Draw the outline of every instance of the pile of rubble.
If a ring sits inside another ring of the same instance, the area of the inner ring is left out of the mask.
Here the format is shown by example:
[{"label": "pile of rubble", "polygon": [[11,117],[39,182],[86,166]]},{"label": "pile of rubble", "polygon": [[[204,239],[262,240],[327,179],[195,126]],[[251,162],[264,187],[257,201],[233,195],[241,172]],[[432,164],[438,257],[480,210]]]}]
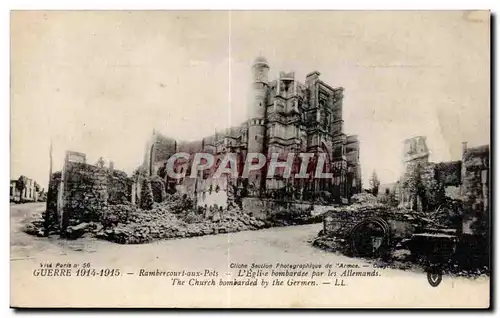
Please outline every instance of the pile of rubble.
[{"label": "pile of rubble", "polygon": [[22,229],[26,234],[34,235],[39,237],[43,237],[48,235],[59,234],[59,226],[52,214],[45,212],[41,213],[43,214],[36,213],[32,215],[30,219],[30,223],[26,224]]},{"label": "pile of rubble", "polygon": [[358,193],[353,195],[350,200],[352,202],[350,203],[367,204],[373,204],[378,202],[377,197],[376,198],[373,194],[364,192],[365,193]]},{"label": "pile of rubble", "polygon": [[348,240],[344,238],[336,236],[320,235],[311,243],[315,246],[321,249],[325,250],[329,252],[340,253],[345,255],[352,256],[350,246]]},{"label": "pile of rubble", "polygon": [[[180,210],[191,203],[183,201],[181,197],[171,195],[169,200],[159,203],[153,203],[152,210],[143,210],[134,205],[128,204],[109,205],[102,211],[99,222],[82,222],[76,225],[68,226],[63,233],[58,233],[69,239],[76,239],[80,237],[95,237],[121,244],[138,244],[151,242],[157,240],[192,237],[224,233],[228,233],[266,228],[272,225],[242,212],[239,208],[235,208],[210,214],[194,209]],[[32,235],[45,236],[44,220],[41,215],[25,228],[25,232]],[[58,234],[52,231],[48,234]]]},{"label": "pile of rubble", "polygon": [[352,205],[346,205],[333,207],[324,214],[324,226],[313,243],[313,245],[326,250],[339,252],[349,255],[353,255],[352,244],[352,237],[354,229],[364,222],[371,222],[376,224],[376,228],[380,230],[389,245],[394,246],[403,239],[408,237],[416,231],[434,223],[421,213],[407,210],[403,208],[397,208],[378,202],[373,195],[364,193],[353,196]]},{"label": "pile of rubble", "polygon": [[43,216],[44,215],[36,214],[32,216],[32,218],[31,222],[24,227],[23,231],[28,234],[33,235],[35,235],[41,237],[45,236],[45,228],[44,226],[45,222]]},{"label": "pile of rubble", "polygon": [[[164,239],[182,238],[216,234],[221,233],[227,233],[259,229],[267,227],[266,223],[248,215],[238,210],[231,210],[221,213],[219,220],[215,221],[211,218],[206,219],[196,211],[184,211],[180,213],[172,213],[171,206],[173,202],[166,202],[164,203],[155,203],[152,209],[147,211],[139,210],[130,210],[130,207],[118,206],[112,207],[117,213],[109,212],[109,216],[114,215],[114,219],[106,218],[106,225],[95,235],[99,238],[115,242],[121,244],[139,244]],[[189,219],[192,223],[186,222]],[[193,218],[193,214],[197,216]]]},{"label": "pile of rubble", "polygon": [[463,201],[458,200],[454,200],[449,198],[445,198],[441,204],[435,210],[428,213],[428,217],[433,221],[438,224],[446,227],[455,228],[460,227],[462,220],[461,218],[464,213]]},{"label": "pile of rubble", "polygon": [[274,227],[283,226],[300,225],[307,224],[320,223],[323,219],[323,215],[319,214],[313,215],[312,208],[305,210],[291,207],[290,209],[272,214],[268,221],[269,225]]},{"label": "pile of rubble", "polygon": [[[371,259],[382,267],[405,269],[414,268],[425,268],[432,264],[439,264],[444,272],[455,275],[477,276],[489,273],[489,262],[486,239],[478,236],[458,236],[457,230],[462,212],[461,201],[445,200],[441,206],[434,211],[424,212],[411,211],[404,208],[397,208],[371,200],[368,195],[348,206],[334,207],[324,214],[324,227],[312,244],[324,250],[341,253],[350,256],[367,257]],[[381,253],[373,253],[367,256],[360,255],[355,248],[364,236],[372,240],[373,247],[381,248]],[[370,232],[366,231],[370,225],[378,231]],[[380,241],[383,245],[374,245],[376,240]]]}]

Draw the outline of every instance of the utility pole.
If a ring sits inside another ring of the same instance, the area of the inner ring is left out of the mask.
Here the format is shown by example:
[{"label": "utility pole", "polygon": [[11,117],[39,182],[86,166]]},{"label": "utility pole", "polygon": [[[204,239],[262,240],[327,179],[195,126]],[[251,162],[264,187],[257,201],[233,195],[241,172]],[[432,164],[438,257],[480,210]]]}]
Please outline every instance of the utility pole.
[{"label": "utility pole", "polygon": [[50,186],[50,181],[52,177],[53,169],[53,153],[52,138],[50,139],[49,152],[49,184]]},{"label": "utility pole", "polygon": [[51,179],[52,181],[53,167],[52,142],[52,138],[50,139],[49,152],[49,176],[47,190],[46,210],[44,218],[45,225],[44,228],[44,235],[46,238],[49,234],[50,216],[50,214],[54,212],[50,210],[49,207],[50,198],[49,198]]},{"label": "utility pole", "polygon": [[153,168],[154,162],[154,154],[156,139],[156,131],[153,127],[151,146],[149,150],[149,173],[148,171],[149,177],[153,176],[154,170],[154,166]]}]

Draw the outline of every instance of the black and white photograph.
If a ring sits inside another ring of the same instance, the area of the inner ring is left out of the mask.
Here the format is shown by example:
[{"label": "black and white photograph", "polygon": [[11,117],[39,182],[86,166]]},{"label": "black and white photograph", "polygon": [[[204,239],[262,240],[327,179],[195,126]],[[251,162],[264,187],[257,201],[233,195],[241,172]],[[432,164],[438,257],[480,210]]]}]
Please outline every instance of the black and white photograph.
[{"label": "black and white photograph", "polygon": [[491,11],[363,11],[139,10],[81,11],[19,10],[10,12],[10,306],[16,308],[467,308],[486,309],[490,307],[491,244],[491,108]]}]

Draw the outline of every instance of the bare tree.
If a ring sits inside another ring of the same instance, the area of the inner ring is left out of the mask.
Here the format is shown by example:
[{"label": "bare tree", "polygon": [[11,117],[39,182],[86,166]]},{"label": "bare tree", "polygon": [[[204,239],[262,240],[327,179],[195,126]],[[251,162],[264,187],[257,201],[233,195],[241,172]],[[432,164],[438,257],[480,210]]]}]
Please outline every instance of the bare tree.
[{"label": "bare tree", "polygon": [[371,191],[374,196],[377,196],[378,194],[380,183],[380,182],[376,173],[376,171],[373,171],[372,177],[371,177],[369,182]]},{"label": "bare tree", "polygon": [[34,184],[34,188],[37,193],[39,193],[41,189],[40,185],[35,181]]},{"label": "bare tree", "polygon": [[137,168],[132,172],[132,177],[135,179],[139,177],[139,176],[146,177],[147,175],[147,169],[142,166],[141,166]]},{"label": "bare tree", "polygon": [[22,202],[22,199],[23,193],[26,188],[27,184],[27,178],[24,176],[22,174],[16,182],[16,188],[20,193],[20,199]]},{"label": "bare tree", "polygon": [[98,161],[96,162],[96,166],[101,167],[99,168],[104,168],[105,162],[103,157],[99,157]]}]

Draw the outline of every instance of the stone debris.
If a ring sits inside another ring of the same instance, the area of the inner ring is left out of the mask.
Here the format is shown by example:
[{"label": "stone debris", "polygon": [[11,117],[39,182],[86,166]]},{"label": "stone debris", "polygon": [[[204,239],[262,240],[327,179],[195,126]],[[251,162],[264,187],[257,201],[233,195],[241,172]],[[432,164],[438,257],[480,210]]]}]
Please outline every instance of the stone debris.
[{"label": "stone debris", "polygon": [[[280,225],[269,221],[263,221],[245,213],[238,207],[233,207],[228,210],[204,209],[195,209],[192,200],[185,196],[174,194],[169,194],[162,203],[151,202],[150,209],[145,210],[131,204],[106,205],[102,209],[97,220],[81,222],[74,221],[62,232],[56,231],[62,236],[69,239],[92,236],[121,244],[140,244],[165,239],[183,238],[260,229]],[[44,221],[43,216],[39,215],[23,230],[27,233],[33,235],[44,236]],[[50,234],[56,234],[53,230]]]},{"label": "stone debris", "polygon": [[175,214],[170,208],[174,206],[171,201],[164,203],[154,203],[153,208],[147,211],[139,210],[134,210],[129,207],[119,206],[112,207],[112,211],[107,211],[105,219],[106,225],[97,233],[97,237],[103,239],[115,242],[121,244],[138,244],[151,242],[156,240],[202,236],[223,233],[228,233],[265,228],[268,225],[262,221],[243,213],[238,209],[234,209],[220,213],[220,219],[215,221],[210,218],[206,219],[201,215],[196,212],[191,210],[180,212],[174,210]]},{"label": "stone debris", "polygon": [[361,204],[368,203],[377,203],[377,199],[373,194],[369,193],[357,193],[352,196],[350,200],[352,204],[353,203],[357,203]]},{"label": "stone debris", "polygon": [[345,255],[352,255],[349,242],[345,239],[340,237],[334,236],[321,235],[312,242],[313,246],[317,247],[330,252],[341,253]]},{"label": "stone debris", "polygon": [[64,236],[64,237],[72,239],[75,239],[80,237],[87,233],[89,228],[89,223],[84,222],[74,226],[69,226],[65,229]]},{"label": "stone debris", "polygon": [[271,215],[268,221],[270,226],[281,226],[300,225],[307,224],[318,223],[322,222],[323,218],[324,211],[314,213],[314,207],[312,206],[306,210],[295,207],[291,207],[286,210],[279,211]]},{"label": "stone debris", "polygon": [[324,216],[324,228],[313,242],[314,246],[328,251],[341,253],[350,256],[355,256],[352,247],[353,239],[352,232],[360,222],[371,220],[384,220],[390,227],[390,236],[384,251],[381,255],[373,255],[372,260],[383,267],[404,269],[415,268],[425,269],[430,264],[440,264],[444,271],[454,275],[475,276],[489,273],[488,260],[475,255],[486,255],[485,251],[481,250],[474,252],[472,246],[480,248],[487,245],[476,236],[467,237],[463,235],[458,239],[457,218],[461,213],[461,205],[457,202],[448,202],[437,210],[428,212],[419,212],[406,209],[402,207],[397,208],[368,200],[362,200],[347,206],[332,207]]},{"label": "stone debris", "polygon": [[26,226],[23,230],[25,233],[41,237],[45,236],[45,232],[43,215],[39,214],[34,214],[32,217],[32,221],[26,225]]}]

